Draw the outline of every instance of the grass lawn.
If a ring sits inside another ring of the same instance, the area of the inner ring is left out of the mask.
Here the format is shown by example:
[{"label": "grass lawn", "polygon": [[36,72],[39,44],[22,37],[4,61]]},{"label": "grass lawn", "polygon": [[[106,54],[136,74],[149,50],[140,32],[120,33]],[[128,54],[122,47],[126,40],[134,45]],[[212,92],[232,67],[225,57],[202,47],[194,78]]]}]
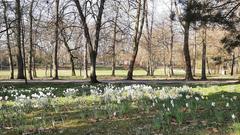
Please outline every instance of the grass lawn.
[{"label": "grass lawn", "polygon": [[[135,69],[134,72],[134,79],[183,79],[185,75],[185,71],[181,69],[175,69],[174,72],[174,76],[171,77],[171,78],[167,76],[164,74],[164,69],[162,68],[158,68],[160,69],[156,69],[154,73],[154,76],[146,76],[146,71],[142,69]],[[117,75],[114,77],[111,76],[111,68],[106,68],[108,67],[102,68],[104,67],[98,67],[97,70],[97,75],[99,79],[125,79],[127,74],[127,70],[118,68],[115,73]],[[62,79],[69,79],[76,80],[83,79],[83,76],[80,76],[80,71],[78,70],[76,70],[76,76],[71,76],[71,70],[59,70],[59,78]],[[213,75],[208,75],[208,78],[211,79],[221,78],[222,79],[234,79],[238,78],[238,75],[233,76],[227,75],[221,75],[211,74]],[[37,72],[37,78],[34,79],[48,79],[50,74],[48,70],[47,75],[46,77],[45,73],[45,70],[43,69],[38,69]],[[1,70],[0,73],[0,80],[3,79],[8,79],[9,77],[9,71],[5,70]],[[201,71],[202,70],[196,70],[196,79],[200,79]],[[15,77],[16,79],[17,71],[17,70],[15,70]]]},{"label": "grass lawn", "polygon": [[197,134],[202,135],[208,134],[231,135],[240,135],[240,101],[240,84],[229,85],[183,86],[160,86],[155,84],[149,85],[143,85],[137,84],[131,85],[117,84],[113,85],[101,84],[95,85],[83,84],[82,85],[72,83],[70,84],[37,84],[32,84],[27,86],[19,84],[12,86],[8,84],[4,85],[0,88],[0,133],[6,135],[29,134],[27,135],[38,134],[60,135],[89,134],[97,135],[104,134],[120,134],[124,135],[129,134],[137,134],[141,135],[154,134],[167,134],[172,135],[176,134],[189,135]]}]

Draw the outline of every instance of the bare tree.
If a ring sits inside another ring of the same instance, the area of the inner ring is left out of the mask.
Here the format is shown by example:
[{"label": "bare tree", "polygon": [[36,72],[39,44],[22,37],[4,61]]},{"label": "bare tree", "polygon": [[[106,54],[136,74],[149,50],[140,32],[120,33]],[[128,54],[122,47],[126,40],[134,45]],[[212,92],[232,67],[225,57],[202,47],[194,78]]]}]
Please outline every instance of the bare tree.
[{"label": "bare tree", "polygon": [[144,24],[145,15],[146,11],[145,12],[146,8],[146,1],[148,0],[137,0],[137,11],[135,23],[135,29],[133,43],[134,41],[133,46],[133,50],[129,66],[128,70],[127,79],[128,80],[132,80],[133,78],[133,74],[134,66],[136,59],[138,51],[138,49],[141,37]]},{"label": "bare tree", "polygon": [[24,65],[22,53],[21,35],[21,19],[22,21],[21,16],[21,5],[20,0],[15,0],[15,8],[16,12],[15,10],[16,25],[16,29],[15,34],[16,38],[17,52],[17,56],[18,72],[17,79],[23,79],[25,78],[24,73]]},{"label": "bare tree", "polygon": [[89,28],[89,27],[86,20],[86,16],[84,14],[81,6],[79,0],[74,0],[75,3],[79,13],[81,21],[82,21],[83,28],[84,30],[84,34],[88,45],[90,58],[91,62],[91,71],[90,75],[91,83],[98,83],[97,77],[96,74],[96,61],[98,49],[99,43],[99,38],[101,29],[102,21],[102,17],[104,9],[105,0],[100,0],[100,4],[99,5],[98,10],[95,27],[95,33],[94,42],[93,44],[92,39],[90,35]]},{"label": "bare tree", "polygon": [[2,1],[4,8],[4,21],[6,29],[7,46],[8,50],[9,59],[10,75],[10,79],[14,79],[14,70],[13,61],[11,47],[10,43],[9,28],[9,24],[7,14],[7,7],[8,9],[7,5],[7,1],[6,0],[2,0]]},{"label": "bare tree", "polygon": [[56,16],[55,25],[55,45],[54,52],[53,65],[54,71],[55,75],[54,73],[54,78],[52,79],[59,79],[58,72],[59,65],[58,64],[58,54],[59,42],[58,37],[59,39],[59,1],[61,0],[56,0],[55,3],[55,7],[56,5],[55,10],[55,15],[56,13],[55,18]]},{"label": "bare tree", "polygon": [[33,78],[32,70],[33,54],[33,8],[34,0],[32,0],[30,4],[29,15],[29,27],[30,25],[29,32],[29,51],[28,66],[28,71],[29,79],[32,80]]}]

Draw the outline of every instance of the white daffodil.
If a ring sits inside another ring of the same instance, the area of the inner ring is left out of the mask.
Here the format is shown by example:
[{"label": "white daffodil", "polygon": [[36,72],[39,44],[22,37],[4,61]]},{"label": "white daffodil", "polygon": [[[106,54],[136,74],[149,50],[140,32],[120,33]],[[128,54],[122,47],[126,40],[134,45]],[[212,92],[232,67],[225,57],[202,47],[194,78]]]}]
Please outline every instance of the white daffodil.
[{"label": "white daffodil", "polygon": [[215,107],[215,102],[212,102],[211,105],[213,107]]},{"label": "white daffodil", "polygon": [[198,101],[199,101],[199,97],[195,97],[195,100]]},{"label": "white daffodil", "polygon": [[234,121],[236,118],[235,114],[232,114],[231,116]]},{"label": "white daffodil", "polygon": [[223,93],[221,96],[223,99],[225,97]]},{"label": "white daffodil", "polygon": [[236,100],[237,100],[237,96],[233,96],[233,99]]},{"label": "white daffodil", "polygon": [[186,103],[186,107],[189,107],[189,105],[190,104]]},{"label": "white daffodil", "polygon": [[229,103],[226,103],[226,107],[229,107]]}]

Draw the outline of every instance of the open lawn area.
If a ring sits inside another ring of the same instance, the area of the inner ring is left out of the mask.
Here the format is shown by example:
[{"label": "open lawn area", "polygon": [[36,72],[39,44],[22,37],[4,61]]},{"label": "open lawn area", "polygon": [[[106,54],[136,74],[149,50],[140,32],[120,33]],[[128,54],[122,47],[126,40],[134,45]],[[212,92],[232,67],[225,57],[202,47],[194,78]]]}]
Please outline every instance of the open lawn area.
[{"label": "open lawn area", "polygon": [[29,135],[37,134],[46,135],[70,135],[75,134],[92,135],[105,134],[114,135],[119,134],[123,135],[132,134],[142,135],[155,134],[171,135],[180,134],[185,135],[202,134],[236,135],[240,135],[240,84],[209,85],[209,84],[184,86],[180,85],[136,84],[98,84],[94,85],[86,84],[73,83],[55,84],[42,83],[26,85],[18,84],[13,85],[7,84],[2,84],[0,91],[0,133],[4,135],[16,135],[20,134]]}]

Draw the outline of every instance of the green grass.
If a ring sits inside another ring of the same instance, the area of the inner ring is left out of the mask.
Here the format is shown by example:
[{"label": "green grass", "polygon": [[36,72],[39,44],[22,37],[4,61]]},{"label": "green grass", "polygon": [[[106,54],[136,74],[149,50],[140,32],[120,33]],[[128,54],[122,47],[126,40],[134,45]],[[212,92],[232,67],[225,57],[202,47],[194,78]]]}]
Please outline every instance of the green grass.
[{"label": "green grass", "polygon": [[[89,90],[95,88],[105,89],[106,85],[104,84],[92,86],[84,84],[83,85],[73,84],[47,84],[44,86],[41,84],[32,84],[27,86],[23,85],[16,85],[14,89],[18,90],[19,93],[25,89],[30,90],[30,92],[25,92],[26,95],[38,92],[37,88],[43,88],[54,87],[52,91],[57,97],[44,102],[43,107],[35,108],[30,107],[35,103],[33,101],[31,105],[24,102],[24,107],[13,107],[20,102],[11,101],[0,101],[1,110],[0,111],[0,133],[8,135],[13,135],[32,132],[32,134],[61,134],[65,135],[74,134],[121,134],[125,135],[130,134],[168,134],[172,135],[177,134],[187,135],[200,134],[198,135],[213,134],[236,135],[240,134],[240,110],[239,106],[240,92],[240,84],[228,85],[223,85],[219,86],[215,85],[207,85],[199,87],[195,87],[191,90],[194,92],[201,92],[205,98],[203,100],[200,94],[190,92],[184,93],[182,97],[174,98],[174,107],[171,106],[171,99],[162,99],[156,98],[157,102],[153,105],[153,100],[148,98],[148,93],[143,97],[136,100],[124,100],[120,103],[113,101],[106,101],[99,96],[88,95]],[[76,95],[68,97],[63,97],[62,92],[68,88],[72,88],[81,90]],[[10,85],[1,87],[0,96],[7,95],[8,92],[2,93],[2,91]],[[124,84],[117,84],[110,87],[124,87]],[[152,87],[154,88],[163,87],[153,83]],[[186,95],[191,95],[191,99],[185,99]],[[174,88],[171,85],[166,92]],[[232,119],[232,114],[236,115],[236,119]],[[141,86],[135,90],[141,89],[146,86]],[[226,107],[226,103],[230,103],[229,107]],[[199,97],[199,102],[194,98]],[[190,107],[185,107],[187,102]],[[214,108],[212,105],[213,101],[215,104]],[[237,95],[237,100],[233,99]],[[169,106],[170,111],[166,110]],[[170,94],[175,95],[171,91]],[[166,107],[162,107],[164,103]],[[5,129],[1,129],[2,125]],[[11,127],[10,129],[6,129],[7,127]]]},{"label": "green grass", "polygon": [[[183,79],[185,75],[185,73],[183,69],[175,69],[174,72],[174,76],[171,77],[171,78],[166,75],[165,76],[164,69],[162,68],[156,69],[154,73],[154,76],[146,76],[146,74],[147,74],[145,70],[138,68],[134,70],[134,79]],[[111,68],[107,67],[97,67],[97,73],[96,73],[99,79],[125,79],[127,74],[127,70],[122,68],[117,68],[116,73],[115,71],[116,76],[114,77],[111,76]],[[81,76],[80,75],[80,71],[78,70],[76,70],[76,76],[71,76],[71,70],[59,70],[59,75],[60,79],[71,79],[75,80],[75,79],[79,80],[84,78]],[[208,78],[211,79],[220,79],[218,78],[225,79],[234,79],[238,78],[238,75],[232,76],[228,75],[224,75],[212,74],[213,75],[208,75]],[[45,71],[44,69],[38,69],[37,72],[37,78],[35,79],[48,79],[50,75],[49,70],[48,71],[46,76]],[[10,74],[9,71],[5,70],[1,70],[0,73],[0,80],[3,79],[8,79]],[[197,73],[195,78],[200,80],[201,70],[196,70],[198,72]],[[15,70],[15,77],[16,79],[17,71],[17,70]],[[83,70],[82,73],[83,75]]]}]

